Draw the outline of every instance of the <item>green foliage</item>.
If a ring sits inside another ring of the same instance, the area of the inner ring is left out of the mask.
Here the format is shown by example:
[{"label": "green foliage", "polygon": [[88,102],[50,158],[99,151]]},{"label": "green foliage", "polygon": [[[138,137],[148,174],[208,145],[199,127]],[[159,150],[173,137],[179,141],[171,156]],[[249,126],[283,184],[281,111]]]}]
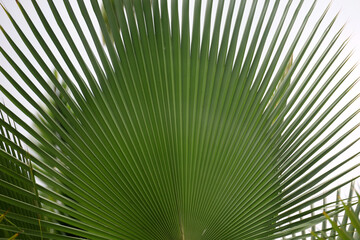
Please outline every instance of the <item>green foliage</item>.
[{"label": "green foliage", "polygon": [[[1,147],[0,164],[0,192],[4,197],[0,202],[0,236],[11,239],[13,236],[21,234],[24,228],[40,230],[39,221],[42,217],[35,212],[19,206],[18,203],[26,204],[32,207],[39,207],[38,194],[32,172],[32,167],[30,162],[29,155],[22,147],[17,135],[7,129],[13,128],[10,119],[6,119],[0,110],[0,118],[3,122],[3,128],[0,129],[2,136],[6,137],[6,141],[2,141]],[[34,239],[41,239],[39,238],[31,238]]]},{"label": "green foliage", "polygon": [[[320,237],[314,232],[311,234],[317,238],[315,239],[329,239],[336,240],[334,239],[345,240],[355,240],[360,238],[360,230],[359,226],[360,220],[360,201],[357,202],[355,212],[350,205],[344,205],[342,210],[336,212],[335,217],[331,218],[325,211],[324,215],[331,225],[330,229],[324,227],[321,231],[321,235],[324,237]],[[343,220],[340,226],[334,219],[338,218],[339,213],[340,215],[341,213]],[[330,232],[329,236],[324,232]]]},{"label": "green foliage", "polygon": [[[67,102],[66,98],[61,92],[52,82],[48,82],[48,83],[56,97],[58,98],[62,105],[60,105],[51,98],[48,98],[48,101],[54,106],[50,109],[46,107],[45,112],[48,118],[52,118],[55,123],[60,127],[62,131],[67,131],[65,127],[62,124],[61,120],[57,116],[57,114],[65,115],[63,113],[62,106],[66,107],[68,111],[72,113],[70,106]],[[48,123],[46,119],[39,113],[38,118],[42,123],[42,124],[46,126],[47,130],[43,130],[41,127],[37,129],[38,133],[51,145],[51,148],[57,146],[57,142],[53,139],[53,135],[56,135],[63,143],[67,141],[61,137],[61,132],[56,131],[58,129],[53,127],[53,125]],[[65,82],[60,79],[56,70],[55,69],[54,74],[56,79],[59,83],[66,94],[69,94],[67,86]],[[48,149],[46,146],[39,144],[39,147],[44,151],[51,153],[51,149]],[[51,161],[46,161],[49,159],[45,158],[41,160],[47,163],[47,164],[52,165]],[[50,130],[51,134],[47,134]]]},{"label": "green foliage", "polygon": [[350,187],[350,191],[348,195],[347,203],[340,199],[340,188],[337,192],[337,199],[335,203],[336,207],[328,211],[326,207],[329,209],[329,203],[323,210],[324,220],[319,229],[319,226],[314,226],[306,231],[304,231],[299,235],[290,239],[305,239],[310,236],[312,240],[318,239],[325,240],[356,240],[360,238],[359,232],[360,206],[360,196],[356,191],[357,197],[354,197],[355,190],[354,189],[354,183],[352,183]]},{"label": "green foliage", "polygon": [[[345,90],[341,90],[354,68],[347,69],[345,74],[339,75],[349,57],[339,60],[346,43],[333,50],[343,29],[329,37],[336,18],[325,24],[328,9],[314,22],[308,22],[313,13],[315,2],[304,17],[299,15],[303,2],[288,2],[284,9],[279,8],[280,2],[241,1],[239,8],[235,8],[236,0],[230,0],[228,9],[224,11],[224,2],[195,0],[194,14],[190,17],[190,1],[183,0],[180,16],[178,1],[150,0],[104,0],[102,8],[96,0],[71,2],[64,0],[66,14],[60,14],[53,0],[48,1],[50,11],[45,13],[36,0],[31,0],[40,22],[38,26],[19,2],[19,7],[36,40],[56,71],[52,71],[12,15],[8,15],[18,35],[34,59],[30,61],[6,30],[1,26],[2,32],[19,59],[15,60],[0,44],[0,52],[19,77],[14,78],[2,65],[0,71],[16,90],[38,113],[31,112],[1,84],[0,90],[33,124],[27,122],[0,102],[0,109],[21,127],[21,132],[1,118],[0,126],[30,148],[26,156],[35,167],[1,147],[1,161],[18,163],[17,171],[26,172],[27,189],[7,177],[11,172],[10,167],[2,168],[1,187],[7,190],[0,193],[0,206],[3,214],[9,205],[21,212],[9,211],[6,217],[20,227],[22,236],[44,239],[274,239],[300,232],[325,219],[323,215],[316,213],[322,206],[306,211],[299,211],[326,197],[347,182],[325,189],[359,165],[348,165],[358,154],[345,159],[341,157],[357,140],[333,152],[360,124],[354,125],[349,131],[344,128],[360,111],[344,117],[344,113],[360,95],[352,99],[339,109],[335,109],[357,82],[353,80]],[[23,149],[2,132],[0,136],[1,143],[24,155]],[[58,26],[69,48],[65,50],[51,24]],[[205,23],[201,32],[201,5],[205,8],[204,22],[214,19],[213,29]],[[299,40],[308,25],[313,30],[302,45]],[[0,228],[15,235],[18,230],[0,223]],[[45,40],[39,30],[39,25],[43,26],[50,40]],[[72,23],[77,32],[69,32],[68,22]],[[50,14],[56,22],[49,22],[45,14]],[[296,37],[289,39],[290,31],[296,31]],[[339,209],[335,208],[328,211],[329,217]],[[319,28],[324,25],[326,29],[319,35]],[[295,21],[301,21],[300,28],[294,26]],[[79,49],[80,44],[86,52],[86,57]],[[101,37],[97,32],[96,25],[100,25]],[[78,35],[80,41],[75,42],[73,34]],[[343,166],[347,166],[343,172],[336,171]],[[249,3],[249,13],[243,12]],[[275,25],[276,16],[282,16]],[[53,49],[61,55],[55,57]],[[34,94],[41,102],[34,101]],[[240,37],[241,27],[245,30]]]}]

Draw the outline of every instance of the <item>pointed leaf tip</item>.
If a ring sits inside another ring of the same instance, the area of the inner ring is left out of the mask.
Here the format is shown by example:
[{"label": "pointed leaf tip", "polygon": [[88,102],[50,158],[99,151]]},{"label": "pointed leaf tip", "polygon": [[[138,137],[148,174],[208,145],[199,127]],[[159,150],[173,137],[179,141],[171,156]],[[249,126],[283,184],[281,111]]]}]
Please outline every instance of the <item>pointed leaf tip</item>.
[{"label": "pointed leaf tip", "polygon": [[2,3],[0,1],[0,5],[6,13],[6,11],[7,11]]},{"label": "pointed leaf tip", "polygon": [[1,6],[9,18],[10,18],[10,14],[9,13],[5,7],[1,2],[0,4]]},{"label": "pointed leaf tip", "polygon": [[16,239],[19,235],[21,233],[17,233],[15,234],[11,237],[7,240],[12,240]]},{"label": "pointed leaf tip", "polygon": [[1,223],[3,219],[4,219],[6,215],[9,211],[8,209],[6,212],[0,215],[0,223]]}]

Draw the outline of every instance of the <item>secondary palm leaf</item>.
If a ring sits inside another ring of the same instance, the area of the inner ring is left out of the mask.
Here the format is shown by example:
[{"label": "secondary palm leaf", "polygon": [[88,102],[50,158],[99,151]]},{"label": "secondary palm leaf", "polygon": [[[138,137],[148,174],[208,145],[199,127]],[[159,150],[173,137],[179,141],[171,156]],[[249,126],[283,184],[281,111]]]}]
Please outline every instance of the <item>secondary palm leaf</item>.
[{"label": "secondary palm leaf", "polygon": [[[346,43],[333,51],[342,30],[333,36],[328,36],[336,17],[328,23],[323,22],[328,9],[321,15],[316,23],[308,23],[315,6],[315,1],[305,16],[298,15],[304,1],[293,4],[290,0],[283,9],[279,8],[280,2],[237,1],[219,2],[195,0],[193,16],[190,12],[190,1],[183,0],[180,12],[178,1],[156,0],[131,1],[127,0],[103,0],[103,9],[96,0],[71,2],[67,0],[60,2],[66,10],[66,16],[61,16],[53,0],[48,1],[50,12],[45,12],[36,1],[32,0],[35,11],[52,44],[45,40],[25,8],[18,2],[19,7],[34,36],[49,60],[44,60],[11,14],[6,12],[18,34],[36,62],[31,62],[2,26],[2,32],[20,60],[16,60],[0,45],[0,51],[16,73],[12,74],[1,65],[0,72],[22,96],[25,101],[37,110],[37,114],[30,111],[1,84],[0,90],[35,126],[25,121],[2,103],[0,109],[25,131],[19,131],[0,118],[1,126],[30,148],[27,158],[34,163],[33,175],[39,180],[33,192],[20,188],[13,188],[13,183],[4,177],[2,187],[18,194],[37,198],[38,205],[6,192],[0,192],[0,206],[27,211],[35,215],[22,218],[10,212],[7,218],[34,224],[22,227],[22,235],[56,239],[70,239],[81,237],[92,239],[273,239],[300,231],[323,218],[321,214],[308,217],[310,213],[322,207],[298,213],[302,209],[323,198],[345,183],[318,194],[333,182],[359,165],[352,165],[343,172],[332,175],[338,168],[350,162],[356,155],[344,160],[342,156],[356,141],[335,152],[330,152],[352,133],[359,124],[346,131],[342,130],[360,111],[355,112],[341,121],[334,128],[334,123],[359,96],[355,97],[334,114],[330,114],[356,83],[356,80],[342,92],[338,91],[354,68],[349,69],[344,75],[338,74],[349,58],[339,59]],[[293,55],[306,26],[313,28],[297,55]],[[0,148],[4,161],[19,162],[4,148]],[[0,134],[1,141],[20,152],[22,148],[11,143],[5,134]],[[66,42],[60,42],[52,24],[58,26]],[[49,65],[53,66],[68,88],[59,82]],[[338,163],[321,174],[317,173],[336,159]],[[320,27],[325,24],[327,28],[315,39]],[[333,40],[320,52],[326,38]],[[303,22],[298,29],[293,23],[299,19]],[[298,31],[292,40],[289,36],[292,30]],[[69,22],[74,26],[75,32],[69,32]],[[0,228],[11,231],[9,226],[0,224]],[[56,22],[48,22],[48,13]],[[79,49],[80,45],[86,51],[86,57]],[[100,26],[101,36],[97,34],[96,26]],[[20,67],[20,63],[27,67],[28,72]],[[48,79],[55,86],[56,92],[49,84]],[[4,167],[6,174],[12,170]],[[330,129],[330,133],[324,136],[324,132]],[[34,94],[41,102],[34,100]],[[249,13],[244,10],[249,5]]]},{"label": "secondary palm leaf", "polygon": [[[282,238],[285,239],[309,239],[313,240],[318,239],[340,240],[351,239],[349,240],[358,239],[360,237],[358,233],[360,230],[359,220],[360,216],[360,197],[358,193],[354,189],[354,182],[352,182],[350,188],[347,201],[341,200],[340,193],[340,188],[336,193],[335,210],[330,214],[326,208],[330,205],[326,203],[326,199],[323,200],[325,206],[322,210],[325,217],[322,223],[317,224],[317,226],[313,225],[310,229],[304,230],[300,233],[291,235],[291,238]],[[354,197],[355,193],[358,195]]]}]

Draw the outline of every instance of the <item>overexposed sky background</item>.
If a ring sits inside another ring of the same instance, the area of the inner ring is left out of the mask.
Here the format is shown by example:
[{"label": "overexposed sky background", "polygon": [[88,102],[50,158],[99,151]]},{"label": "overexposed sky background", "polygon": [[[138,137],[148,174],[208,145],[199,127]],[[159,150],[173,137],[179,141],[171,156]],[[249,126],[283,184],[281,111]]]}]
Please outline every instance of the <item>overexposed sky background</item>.
[{"label": "overexposed sky background", "polygon": [[[339,16],[329,35],[319,51],[324,50],[334,34],[346,23],[344,30],[338,42],[328,56],[332,56],[341,43],[351,36],[349,43],[339,58],[340,60],[345,58],[347,54],[353,50],[353,55],[340,73],[338,79],[349,69],[360,60],[360,0],[333,0],[330,10],[325,19],[311,46],[313,46],[333,17],[339,12]],[[32,34],[25,21],[15,1],[9,0],[0,0],[5,7],[12,15],[28,37],[48,65],[50,69],[54,68]],[[40,69],[33,57],[23,44],[4,11],[0,8],[0,24],[18,45],[23,52],[36,67]],[[315,23],[330,1],[320,0],[317,4],[303,35],[300,39],[298,46],[295,50],[294,55],[295,59]],[[39,30],[52,48],[56,56],[60,56],[41,24],[30,1],[20,1],[32,19],[34,19],[36,26],[39,26]],[[30,72],[22,65],[20,60],[16,55],[2,33],[0,33],[0,45],[19,65],[30,77]],[[48,14],[46,16],[53,28],[59,39],[63,44],[71,59],[75,59],[58,28],[50,10],[47,10]],[[304,6],[301,11],[298,19],[291,34],[290,39],[294,37],[313,1],[305,0]],[[62,1],[54,1],[64,21],[68,23],[69,30],[73,32],[75,31],[68,17]],[[15,91],[2,74],[0,74],[0,83],[20,100],[23,98]],[[360,76],[360,67],[357,67],[349,78],[345,81],[343,89]],[[16,79],[18,79],[10,66],[0,53],[0,65],[10,73]],[[0,92],[0,99],[15,112],[24,119],[28,119],[13,106]],[[360,135],[360,129],[358,129],[348,138],[334,151],[339,149]],[[341,157],[346,158],[359,151],[360,147],[359,142]],[[360,83],[348,94],[347,101],[356,95],[360,93]],[[344,114],[346,116],[359,109],[360,104],[359,100]],[[360,122],[360,117],[358,116],[346,126],[345,130],[349,129],[356,124]],[[43,0],[38,0],[42,9],[48,9],[47,3]],[[258,15],[265,0],[260,0],[257,12],[257,17]],[[288,1],[282,0],[279,9],[280,13]],[[347,176],[347,180],[359,173],[359,168],[351,174]],[[79,43],[79,50],[85,56],[85,50]],[[355,164],[360,162],[360,158],[358,156],[351,164]],[[298,1],[294,1],[293,6],[289,12],[292,13]],[[25,106],[32,111],[34,111],[30,104],[24,103]],[[75,42],[79,41],[78,35],[73,34]],[[76,6],[74,10],[76,14],[80,14],[79,10]],[[248,2],[245,15],[248,11],[251,4]],[[278,14],[275,23],[281,18],[281,14]],[[46,75],[40,70],[40,74],[46,79]],[[63,58],[59,57],[60,63],[63,63]],[[271,1],[270,9],[274,2],[275,1]],[[76,61],[74,61],[75,66],[78,66]],[[32,94],[37,101],[36,95]],[[323,136],[330,132],[328,130]],[[343,106],[346,100],[342,101]],[[273,30],[277,27],[273,25]],[[315,58],[320,56],[318,53]],[[37,84],[40,90],[42,88]],[[338,122],[344,119],[342,117]],[[88,37],[90,33],[86,33]],[[82,24],[85,24],[82,19]],[[88,6],[89,1],[86,2]],[[334,70],[333,67],[330,72]]]}]

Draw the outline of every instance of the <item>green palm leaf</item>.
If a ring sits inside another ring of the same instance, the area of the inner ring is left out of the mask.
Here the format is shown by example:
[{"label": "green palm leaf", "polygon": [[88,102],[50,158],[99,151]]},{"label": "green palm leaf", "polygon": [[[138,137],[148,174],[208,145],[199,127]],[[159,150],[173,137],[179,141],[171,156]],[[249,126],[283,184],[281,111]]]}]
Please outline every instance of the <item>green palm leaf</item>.
[{"label": "green palm leaf", "polygon": [[[311,239],[325,239],[336,240],[334,239],[342,240],[348,239],[352,240],[355,239],[359,239],[359,234],[358,234],[360,230],[359,226],[360,208],[359,195],[357,192],[357,199],[353,198],[354,192],[354,183],[351,183],[349,195],[346,205],[340,198],[340,189],[337,193],[336,207],[334,212],[328,214],[325,208],[323,213],[326,219],[322,224],[321,229],[319,230],[312,229],[311,233],[312,237]],[[301,235],[296,237],[295,239],[302,239],[310,235],[304,232]],[[330,224],[330,228],[327,224],[327,220]],[[342,201],[342,207],[341,204]]]},{"label": "green palm leaf", "polygon": [[[32,181],[36,178],[36,204],[5,191],[0,193],[0,206],[13,206],[29,214],[10,212],[8,218],[18,222],[24,236],[55,239],[273,239],[299,232],[324,219],[322,214],[308,215],[323,207],[300,212],[347,183],[336,186],[331,184],[360,165],[350,165],[343,172],[336,171],[358,155],[343,159],[342,154],[355,144],[357,140],[334,152],[360,124],[348,130],[344,127],[358,114],[359,110],[338,121],[359,96],[354,97],[339,109],[335,109],[357,82],[353,81],[344,91],[340,91],[354,68],[346,69],[345,74],[340,74],[349,58],[339,59],[346,43],[335,49],[342,28],[333,36],[329,36],[336,18],[325,24],[328,7],[315,23],[308,22],[315,7],[315,1],[305,16],[298,15],[304,1],[297,3],[289,1],[282,10],[279,1],[263,3],[230,0],[227,8],[223,2],[195,0],[193,13],[191,1],[156,1],[104,0],[101,7],[97,0],[72,2],[65,0],[60,3],[66,12],[59,12],[59,2],[48,0],[48,12],[31,0],[36,16],[28,15],[29,10],[18,3],[20,11],[46,58],[39,54],[35,44],[12,15],[5,10],[17,33],[11,33],[0,27],[11,48],[0,47],[0,51],[10,67],[0,66],[0,72],[24,99],[20,100],[1,83],[0,90],[33,125],[0,102],[0,109],[22,128],[17,130],[1,118],[0,125],[31,149],[26,157],[34,164]],[[34,198],[34,193],[2,176],[3,187],[20,195]],[[6,161],[21,162],[3,147],[0,154]],[[23,149],[9,140],[3,132],[0,136],[2,142],[23,153]],[[34,60],[28,58],[21,47],[12,39],[17,34]],[[304,29],[309,26],[313,28],[306,41],[300,44]],[[0,225],[0,230],[18,231],[8,226]],[[31,105],[38,113],[31,112],[23,102]],[[292,30],[297,32],[293,40],[289,37]],[[6,167],[2,172],[9,175],[12,171]],[[298,29],[294,23],[298,20],[302,21]],[[21,167],[28,170],[30,165],[24,163]],[[14,51],[18,58],[14,58],[9,50]],[[319,34],[320,25],[326,29]],[[329,165],[326,172],[318,173]],[[331,41],[323,47],[327,38]]]},{"label": "green palm leaf", "polygon": [[[23,149],[18,137],[7,130],[7,127],[12,127],[11,120],[5,118],[2,112],[0,112],[0,119],[8,126],[0,129],[1,133],[6,139],[2,141],[0,161],[1,166],[0,175],[0,187],[1,193],[5,195],[9,199],[19,200],[22,202],[30,205],[39,207],[39,198],[35,183],[31,161],[29,163],[28,154]],[[33,211],[29,211],[23,208],[18,207],[15,202],[7,203],[3,201],[0,201],[0,213],[1,235],[4,237],[11,238],[14,234],[13,232],[20,234],[23,228],[27,228],[41,230],[41,216]],[[21,221],[22,217],[31,217],[38,220],[29,222]],[[12,217],[12,221],[8,219]]]}]

